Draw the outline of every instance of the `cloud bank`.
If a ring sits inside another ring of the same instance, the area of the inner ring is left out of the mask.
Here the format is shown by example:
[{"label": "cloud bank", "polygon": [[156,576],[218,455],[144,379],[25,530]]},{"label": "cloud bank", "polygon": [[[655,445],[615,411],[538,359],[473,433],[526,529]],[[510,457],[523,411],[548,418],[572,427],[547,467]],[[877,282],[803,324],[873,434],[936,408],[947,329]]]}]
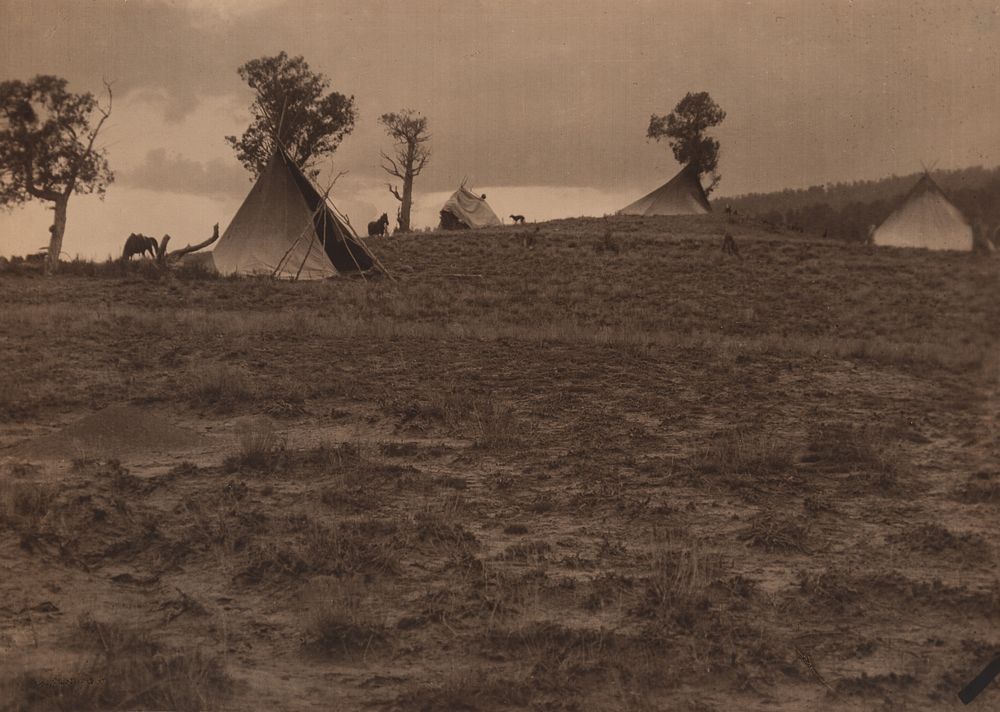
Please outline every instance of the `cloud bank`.
[{"label": "cloud bank", "polygon": [[250,186],[248,173],[234,161],[228,161],[218,158],[202,163],[177,154],[169,155],[166,149],[158,148],[148,151],[143,162],[139,165],[120,174],[117,179],[120,184],[128,187],[213,198],[239,198],[247,192]]}]

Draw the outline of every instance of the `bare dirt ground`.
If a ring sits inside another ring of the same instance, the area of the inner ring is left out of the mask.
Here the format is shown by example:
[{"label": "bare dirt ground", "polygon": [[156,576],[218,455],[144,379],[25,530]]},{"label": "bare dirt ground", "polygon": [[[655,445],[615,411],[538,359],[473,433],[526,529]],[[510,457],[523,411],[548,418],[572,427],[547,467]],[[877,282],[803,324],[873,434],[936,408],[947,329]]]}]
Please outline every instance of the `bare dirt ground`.
[{"label": "bare dirt ground", "polygon": [[[0,694],[6,709],[747,710],[959,709],[957,692],[1000,648],[1000,589],[996,527],[1000,513],[1000,260],[810,241],[713,219],[617,219],[564,221],[471,233],[388,238],[373,245],[397,279],[300,284],[176,277],[0,275]],[[725,259],[718,247],[724,229],[735,234],[741,257]],[[996,683],[973,704],[978,710],[1000,708]]]}]

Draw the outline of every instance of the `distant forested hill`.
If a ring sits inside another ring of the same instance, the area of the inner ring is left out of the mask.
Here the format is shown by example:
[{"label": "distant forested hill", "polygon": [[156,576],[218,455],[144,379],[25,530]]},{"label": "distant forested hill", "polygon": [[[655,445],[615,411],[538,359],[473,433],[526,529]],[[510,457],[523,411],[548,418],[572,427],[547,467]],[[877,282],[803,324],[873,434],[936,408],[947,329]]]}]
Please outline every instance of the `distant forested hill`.
[{"label": "distant forested hill", "polygon": [[[757,216],[771,223],[844,240],[865,240],[870,225],[877,225],[900,203],[922,174],[916,173],[906,176],[894,176],[876,181],[862,181],[815,186],[805,189],[791,189],[770,193],[756,193],[713,200],[713,207],[719,211],[730,205],[742,214]],[[973,224],[982,222],[995,227],[1000,221],[1000,167],[987,169],[977,166],[963,169],[933,171],[931,176]]]}]

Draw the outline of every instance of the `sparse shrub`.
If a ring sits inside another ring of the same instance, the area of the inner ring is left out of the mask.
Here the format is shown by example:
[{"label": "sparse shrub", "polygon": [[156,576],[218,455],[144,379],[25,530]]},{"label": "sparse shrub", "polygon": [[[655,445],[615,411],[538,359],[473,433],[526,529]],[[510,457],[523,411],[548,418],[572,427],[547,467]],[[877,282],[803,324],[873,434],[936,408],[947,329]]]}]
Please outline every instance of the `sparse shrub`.
[{"label": "sparse shrub", "polygon": [[499,651],[517,655],[530,665],[536,685],[548,691],[571,697],[580,694],[580,681],[592,675],[599,674],[606,668],[609,661],[608,656],[614,649],[614,637],[602,630],[571,628],[555,623],[530,623],[510,628],[493,628],[486,638],[487,644]]},{"label": "sparse shrub", "polygon": [[56,491],[54,487],[41,483],[26,481],[13,481],[5,479],[0,479],[0,513],[2,520],[14,528],[21,530],[32,530],[36,528],[40,520],[46,516],[56,497]]},{"label": "sparse shrub", "polygon": [[300,513],[286,516],[280,528],[283,534],[281,541],[252,544],[249,548],[245,564],[238,578],[251,583],[267,580],[278,580],[288,577],[297,578],[305,574],[327,574],[344,575],[382,573],[387,574],[396,572],[399,568],[398,551],[400,544],[396,524],[373,519],[344,523],[333,529]]},{"label": "sparse shrub", "polygon": [[808,528],[805,522],[796,518],[786,518],[771,512],[764,512],[753,517],[748,527],[740,533],[740,539],[746,541],[752,546],[768,552],[781,552],[796,551],[807,552],[806,545],[808,534]]},{"label": "sparse shrub", "polygon": [[465,478],[449,475],[443,475],[434,479],[434,484],[457,490],[465,490],[468,486],[468,482]]},{"label": "sparse shrub", "polygon": [[682,548],[661,546],[655,549],[651,558],[651,574],[647,579],[647,597],[657,608],[681,606],[688,604],[703,605],[706,589],[711,580],[716,576],[720,568],[717,557],[703,555],[696,543],[692,542]]},{"label": "sparse shrub", "polygon": [[188,527],[183,541],[188,546],[217,552],[226,560],[234,554],[244,551],[258,539],[270,522],[270,518],[259,509],[246,506],[243,501],[248,488],[241,482],[230,481],[225,484],[218,493],[187,498],[183,501],[181,510],[187,517]]},{"label": "sparse shrub", "polygon": [[828,502],[816,496],[808,496],[803,499],[802,505],[804,510],[808,515],[815,516],[821,513],[834,511],[832,505]]},{"label": "sparse shrub", "polygon": [[498,555],[498,559],[510,561],[527,561],[536,562],[545,560],[546,556],[552,549],[551,545],[547,541],[541,540],[536,541],[520,542],[508,546],[505,550]]},{"label": "sparse shrub", "polygon": [[518,441],[519,428],[508,404],[503,404],[491,398],[485,398],[474,403],[469,413],[476,447],[488,450],[500,450],[516,445]]},{"label": "sparse shrub", "polygon": [[852,577],[848,573],[838,570],[827,570],[817,574],[800,572],[798,576],[798,582],[801,592],[807,601],[813,606],[821,608],[830,608],[835,611],[842,612],[849,606],[861,600],[862,594]]},{"label": "sparse shrub", "polygon": [[33,414],[36,410],[32,393],[25,382],[8,376],[0,377],[0,422],[15,421],[23,420]]},{"label": "sparse shrub", "polygon": [[611,229],[607,228],[603,233],[601,238],[593,244],[593,250],[597,253],[608,253],[617,254],[621,251],[621,247],[618,241],[614,239]]},{"label": "sparse shrub", "polygon": [[[211,269],[202,262],[190,261],[182,261],[178,264],[171,266],[171,274],[178,279],[186,281],[219,281],[222,277],[216,269]],[[203,254],[199,252],[198,255]]]},{"label": "sparse shrub", "polygon": [[590,583],[590,590],[582,602],[584,608],[591,611],[602,609],[612,603],[621,604],[625,599],[626,595],[632,591],[635,583],[633,579],[611,571],[606,571],[598,574]]},{"label": "sparse shrub", "polygon": [[879,489],[892,489],[902,468],[903,457],[898,442],[891,441],[883,428],[870,425],[856,425],[848,423],[826,423],[818,427],[811,436],[803,462],[811,463],[828,470],[858,473],[861,481]]},{"label": "sparse shrub", "polygon": [[508,490],[513,487],[515,480],[512,474],[503,471],[499,471],[492,474],[489,481],[491,487],[496,490]]},{"label": "sparse shrub", "polygon": [[11,700],[14,709],[94,710],[137,709],[198,710],[216,708],[232,689],[232,683],[221,660],[196,649],[172,649],[155,642],[145,633],[114,624],[84,619],[78,629],[82,645],[93,651],[89,660],[76,670],[64,675],[57,675],[28,672],[21,674],[14,682]]},{"label": "sparse shrub", "polygon": [[171,468],[168,474],[171,476],[191,476],[197,474],[200,470],[197,464],[185,460]]},{"label": "sparse shrub", "polygon": [[476,447],[488,450],[498,450],[508,448],[517,443],[520,429],[509,404],[497,400],[493,396],[462,392],[436,391],[429,402],[412,402],[400,403],[393,401],[382,407],[399,417],[401,424],[442,424],[450,431],[472,438]]},{"label": "sparse shrub", "polygon": [[39,471],[39,466],[28,462],[13,462],[7,464],[6,467],[7,471],[11,477],[23,479],[34,476]]},{"label": "sparse shrub", "polygon": [[306,388],[302,381],[294,377],[283,379],[280,385],[273,385],[269,387],[262,393],[257,394],[258,400],[264,401],[263,410],[267,415],[276,418],[291,418],[301,415],[306,411],[304,405],[307,399],[307,393]]},{"label": "sparse shrub", "polygon": [[117,460],[113,459],[102,462],[101,470],[98,474],[108,480],[112,493],[119,495],[138,492],[144,489],[145,483],[140,478],[133,475]]},{"label": "sparse shrub", "polygon": [[719,433],[693,457],[693,465],[697,471],[712,474],[737,475],[768,475],[781,473],[791,465],[792,459],[788,446],[775,436],[764,432],[752,432],[738,428]]},{"label": "sparse shrub", "polygon": [[913,551],[925,554],[946,554],[950,556],[956,555],[967,558],[983,559],[990,546],[979,534],[969,533],[956,534],[938,523],[925,523],[886,537],[889,541],[900,544]]},{"label": "sparse shrub", "polygon": [[535,496],[533,500],[527,504],[525,508],[530,512],[536,514],[542,514],[550,512],[556,509],[557,502],[554,496],[548,492],[542,492]]},{"label": "sparse shrub", "polygon": [[71,460],[71,471],[75,474],[82,474],[97,468],[100,467],[102,461],[98,458],[92,457],[76,457]]},{"label": "sparse shrub", "polygon": [[389,457],[414,457],[420,450],[420,444],[411,441],[409,442],[389,442],[381,444],[381,453]]},{"label": "sparse shrub", "polygon": [[388,638],[388,631],[385,625],[372,617],[363,607],[363,587],[351,579],[339,581],[336,586],[329,586],[313,609],[313,613],[305,632],[306,644],[310,650],[328,656],[340,657],[366,654],[371,649],[385,643]]},{"label": "sparse shrub", "polygon": [[458,521],[453,508],[448,508],[447,503],[439,509],[433,509],[428,506],[417,511],[414,516],[415,530],[418,540],[437,544],[458,545],[465,547],[478,545],[478,541],[473,533],[469,531]]},{"label": "sparse shrub", "polygon": [[505,672],[488,668],[477,669],[465,667],[460,670],[446,676],[440,681],[401,694],[396,700],[397,708],[404,710],[470,710],[491,709],[498,704],[506,708],[527,709],[532,699],[533,684],[530,679],[511,676]]},{"label": "sparse shrub", "polygon": [[192,374],[188,389],[190,399],[195,406],[204,407],[211,407],[220,412],[228,412],[238,405],[252,402],[256,397],[256,390],[249,378],[243,371],[222,365],[215,365],[197,369]]},{"label": "sparse shrub", "polygon": [[272,468],[278,463],[286,448],[286,439],[276,431],[270,423],[264,420],[258,420],[244,425],[238,433],[238,449],[234,454],[226,458],[224,465],[227,472],[234,472],[243,470],[260,471]]},{"label": "sparse shrub", "polygon": [[910,674],[899,674],[892,672],[887,674],[869,675],[864,672],[858,677],[845,677],[838,680],[835,684],[834,689],[838,695],[861,696],[870,699],[877,696],[888,700],[899,694],[901,690],[912,687],[917,680]]},{"label": "sparse shrub", "polygon": [[1000,481],[989,479],[982,479],[975,477],[971,477],[966,482],[959,485],[952,491],[953,499],[969,504],[1000,504]]}]

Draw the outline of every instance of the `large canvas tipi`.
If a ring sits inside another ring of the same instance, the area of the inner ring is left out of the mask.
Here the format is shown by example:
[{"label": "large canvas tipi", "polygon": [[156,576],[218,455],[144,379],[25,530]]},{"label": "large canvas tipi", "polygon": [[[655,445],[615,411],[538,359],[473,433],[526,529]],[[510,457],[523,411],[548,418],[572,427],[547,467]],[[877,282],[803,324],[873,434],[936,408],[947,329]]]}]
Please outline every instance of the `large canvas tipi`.
[{"label": "large canvas tipi", "polygon": [[341,272],[364,271],[372,268],[375,260],[355,234],[284,151],[279,149],[275,152],[219,241],[212,254],[216,269],[222,274],[267,275],[283,278],[311,280],[335,276]]},{"label": "large canvas tipi", "polygon": [[711,208],[704,190],[700,182],[697,168],[692,164],[688,164],[667,183],[618,211],[622,215],[652,216],[657,215],[694,215],[710,213]]},{"label": "large canvas tipi", "polygon": [[937,250],[972,250],[974,243],[972,227],[955,205],[950,201],[926,172],[909,192],[901,205],[892,212],[872,233],[872,240],[875,245],[906,247],[918,247]]},{"label": "large canvas tipi", "polygon": [[463,183],[459,188],[445,203],[440,211],[441,229],[460,229],[477,228],[502,225],[501,221],[487,203],[484,197],[477,196],[466,188]]}]

